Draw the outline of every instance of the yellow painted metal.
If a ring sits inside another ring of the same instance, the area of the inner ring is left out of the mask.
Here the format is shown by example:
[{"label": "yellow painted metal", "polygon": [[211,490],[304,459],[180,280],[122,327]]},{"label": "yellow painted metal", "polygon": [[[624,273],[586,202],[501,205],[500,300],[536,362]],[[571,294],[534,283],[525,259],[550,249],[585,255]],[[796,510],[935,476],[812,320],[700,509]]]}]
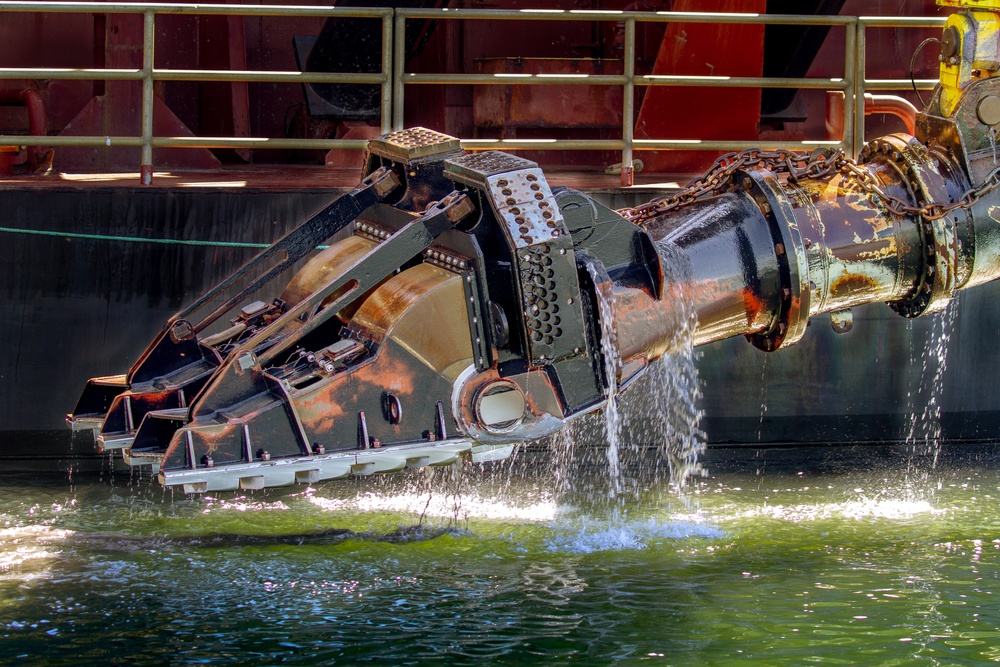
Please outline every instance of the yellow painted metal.
[{"label": "yellow painted metal", "polygon": [[941,6],[948,6],[975,9],[995,10],[1000,12],[1000,0],[937,0],[937,4]]},{"label": "yellow painted metal", "polygon": [[940,67],[940,114],[949,117],[956,113],[963,90],[977,81],[996,77],[1000,72],[1000,6],[1000,0],[938,0],[938,5],[959,7],[963,10],[948,16],[944,32],[945,36]]}]

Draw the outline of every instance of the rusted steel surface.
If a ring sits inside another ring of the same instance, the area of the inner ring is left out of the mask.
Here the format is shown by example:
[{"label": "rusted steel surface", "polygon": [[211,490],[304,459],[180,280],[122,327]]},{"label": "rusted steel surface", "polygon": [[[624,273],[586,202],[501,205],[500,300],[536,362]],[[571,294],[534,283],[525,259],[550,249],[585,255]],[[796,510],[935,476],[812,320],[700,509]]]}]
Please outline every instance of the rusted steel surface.
[{"label": "rusted steel surface", "polygon": [[[473,119],[477,129],[500,130],[502,138],[514,138],[518,128],[620,128],[622,121],[622,88],[615,86],[541,86],[516,84],[507,86],[496,85],[478,86],[473,89]],[[583,76],[621,73],[621,62],[589,59],[489,58],[475,61],[476,73],[509,75],[566,74]]]}]

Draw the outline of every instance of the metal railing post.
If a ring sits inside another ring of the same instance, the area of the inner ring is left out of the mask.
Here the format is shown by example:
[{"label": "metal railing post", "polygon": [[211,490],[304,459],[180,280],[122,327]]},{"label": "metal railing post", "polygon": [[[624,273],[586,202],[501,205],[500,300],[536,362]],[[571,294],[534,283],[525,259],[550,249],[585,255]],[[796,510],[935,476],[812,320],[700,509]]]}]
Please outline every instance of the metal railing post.
[{"label": "metal railing post", "polygon": [[143,185],[150,185],[152,181],[153,168],[152,161],[152,150],[154,99],[154,81],[153,77],[154,61],[155,15],[153,10],[147,10],[143,13],[144,23],[142,84],[141,125],[142,140],[141,149],[140,180]]},{"label": "metal railing post", "polygon": [[393,129],[398,131],[403,129],[404,121],[404,85],[403,81],[405,66],[405,54],[406,50],[405,35],[405,27],[406,17],[404,13],[397,9],[395,13],[393,43]]},{"label": "metal railing post", "polygon": [[840,144],[843,150],[849,155],[853,153],[855,126],[854,108],[856,103],[853,79],[856,74],[855,69],[856,52],[855,47],[857,34],[856,29],[857,24],[856,20],[845,26],[845,45],[844,78],[843,131]]},{"label": "metal railing post", "polygon": [[860,17],[856,24],[856,35],[855,48],[856,56],[854,62],[855,69],[853,77],[854,111],[854,128],[853,141],[851,149],[851,158],[857,158],[865,143],[865,100],[864,96],[865,90],[866,62],[866,34],[864,21]]},{"label": "metal railing post", "polygon": [[624,67],[625,83],[623,89],[623,141],[621,171],[621,186],[626,187],[632,187],[634,183],[633,154],[634,128],[634,85],[635,63],[635,31],[636,23],[635,18],[631,17],[625,19],[624,44]]},{"label": "metal railing post", "polygon": [[394,16],[391,11],[382,17],[382,62],[381,69],[383,80],[380,88],[381,96],[380,130],[383,134],[389,132],[392,126],[393,118],[393,101],[394,85],[393,68],[394,64],[393,53],[393,32]]}]

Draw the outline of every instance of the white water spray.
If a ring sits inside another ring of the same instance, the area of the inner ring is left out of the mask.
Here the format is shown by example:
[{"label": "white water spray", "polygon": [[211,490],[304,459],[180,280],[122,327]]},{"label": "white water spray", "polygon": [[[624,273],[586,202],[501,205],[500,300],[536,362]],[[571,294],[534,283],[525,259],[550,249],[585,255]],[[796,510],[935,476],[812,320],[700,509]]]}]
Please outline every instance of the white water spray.
[{"label": "white water spray", "polygon": [[[933,454],[933,464],[936,465],[940,450],[942,431],[941,420],[944,380],[947,364],[948,351],[957,313],[957,295],[943,311],[933,316],[933,320],[927,343],[922,350],[920,357],[921,374],[917,391],[909,394],[911,406],[906,441],[915,454]],[[919,413],[915,404],[918,399],[924,407]]]}]

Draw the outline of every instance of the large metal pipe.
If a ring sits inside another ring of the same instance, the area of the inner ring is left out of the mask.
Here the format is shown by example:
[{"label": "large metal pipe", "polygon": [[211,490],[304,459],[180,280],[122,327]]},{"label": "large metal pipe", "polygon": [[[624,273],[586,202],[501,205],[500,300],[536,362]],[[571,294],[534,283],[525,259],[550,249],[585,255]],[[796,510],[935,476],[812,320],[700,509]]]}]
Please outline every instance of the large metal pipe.
[{"label": "large metal pipe", "polygon": [[[643,219],[643,227],[659,250],[663,264],[669,265],[664,291],[674,291],[693,306],[698,322],[695,345],[743,334],[759,349],[770,351],[799,341],[812,316],[833,312],[835,327],[850,328],[850,307],[884,301],[906,318],[940,310],[957,290],[997,278],[997,261],[992,219],[987,215],[973,216],[972,207],[956,207],[947,215],[921,209],[926,202],[960,202],[969,185],[963,170],[941,148],[927,146],[909,135],[892,135],[873,142],[864,149],[859,166],[843,160],[839,168],[822,177],[781,179],[765,167],[749,166],[731,173],[722,193]],[[623,360],[638,354],[651,358],[661,355],[676,331],[678,298],[656,299],[639,289],[620,285],[615,288],[615,324]],[[991,210],[992,193],[976,206]]]}]

